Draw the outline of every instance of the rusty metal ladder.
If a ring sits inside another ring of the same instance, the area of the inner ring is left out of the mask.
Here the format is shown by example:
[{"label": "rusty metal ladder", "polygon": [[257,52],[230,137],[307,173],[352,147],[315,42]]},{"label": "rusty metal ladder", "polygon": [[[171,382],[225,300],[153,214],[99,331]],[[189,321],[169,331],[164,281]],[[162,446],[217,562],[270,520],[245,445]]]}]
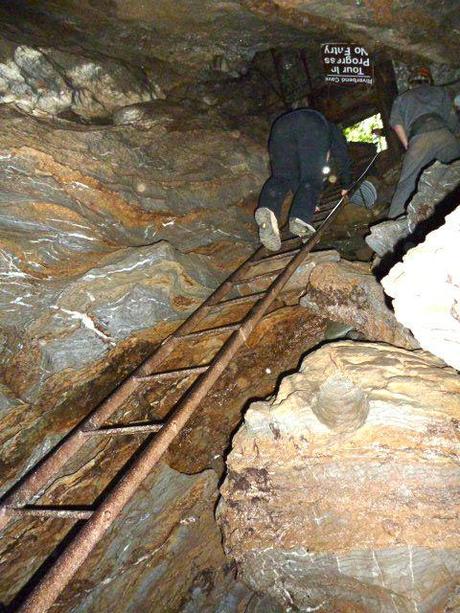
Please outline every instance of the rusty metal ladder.
[{"label": "rusty metal ladder", "polygon": [[[86,521],[70,541],[17,610],[30,613],[44,612],[50,608],[133,495],[184,427],[203,399],[273,303],[293,274],[332,223],[344,203],[344,198],[331,203],[330,196],[314,219],[317,231],[303,246],[298,239],[283,240],[281,252],[269,256],[262,246],[245,262],[174,332],[165,339],[152,354],[138,367],[40,463],[30,470],[22,480],[2,500],[0,506],[0,530],[4,529],[11,519],[30,516],[61,518]],[[78,510],[63,506],[41,507],[32,503],[38,499],[49,483],[90,438],[111,435],[124,435],[146,433],[150,435],[142,450],[110,491],[94,510]],[[179,379],[191,375],[198,375],[163,423],[137,424],[106,427],[105,423],[142,384],[155,382],[165,378]],[[208,334],[230,332],[231,333],[208,365],[164,371],[158,369],[181,341]],[[255,303],[244,318],[238,323],[196,331],[196,326],[215,308],[227,304],[251,301]],[[239,284],[274,276],[275,278],[266,291],[227,300],[222,300]],[[275,271],[252,277],[244,276],[256,263],[280,260],[283,266]]]}]

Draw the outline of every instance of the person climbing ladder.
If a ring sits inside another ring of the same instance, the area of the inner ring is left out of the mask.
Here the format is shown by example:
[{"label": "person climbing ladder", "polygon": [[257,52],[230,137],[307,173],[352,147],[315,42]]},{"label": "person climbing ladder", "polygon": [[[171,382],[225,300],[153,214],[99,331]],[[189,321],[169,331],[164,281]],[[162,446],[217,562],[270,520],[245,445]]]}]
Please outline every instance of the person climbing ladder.
[{"label": "person climbing ladder", "polygon": [[271,165],[271,176],[263,186],[255,214],[255,220],[259,227],[260,242],[269,250],[276,251],[280,249],[281,243],[279,228],[279,219],[284,198],[289,191],[294,195],[289,215],[289,229],[292,234],[306,239],[315,232],[311,222],[323,187],[324,175],[323,171],[330,155],[338,161],[343,195],[345,195],[352,182],[350,158],[348,154],[346,140],[338,127],[330,122],[320,112],[307,108],[301,108],[286,113],[277,118],[272,127],[269,142],[269,153]]}]

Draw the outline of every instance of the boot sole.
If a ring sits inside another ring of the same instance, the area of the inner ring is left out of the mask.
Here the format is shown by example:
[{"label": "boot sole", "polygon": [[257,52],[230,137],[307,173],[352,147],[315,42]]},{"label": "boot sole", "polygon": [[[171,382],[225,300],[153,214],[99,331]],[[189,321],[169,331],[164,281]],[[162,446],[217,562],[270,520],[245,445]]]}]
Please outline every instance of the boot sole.
[{"label": "boot sole", "polygon": [[316,233],[316,230],[311,226],[308,227],[302,224],[299,224],[295,222],[289,222],[289,231],[296,236],[304,240],[308,239]]},{"label": "boot sole", "polygon": [[259,227],[259,238],[264,247],[271,251],[278,251],[281,247],[281,240],[277,221],[273,212],[266,208],[258,208],[255,213],[255,220]]}]

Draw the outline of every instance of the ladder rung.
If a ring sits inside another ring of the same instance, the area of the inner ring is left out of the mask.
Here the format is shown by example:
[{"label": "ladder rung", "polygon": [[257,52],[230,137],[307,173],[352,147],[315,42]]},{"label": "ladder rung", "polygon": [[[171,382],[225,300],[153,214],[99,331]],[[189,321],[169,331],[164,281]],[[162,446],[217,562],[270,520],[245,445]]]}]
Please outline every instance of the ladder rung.
[{"label": "ladder rung", "polygon": [[216,307],[231,305],[243,303],[252,301],[254,302],[265,296],[266,292],[257,292],[259,293],[250,294],[232,299],[225,300],[220,302],[217,302],[211,306]]},{"label": "ladder rung", "polygon": [[236,324],[225,325],[218,327],[206,329],[200,331],[188,333],[183,335],[178,335],[178,338],[184,339],[187,338],[195,338],[215,333],[218,334],[224,332],[228,332],[236,330],[240,328],[240,323]]},{"label": "ladder rung", "polygon": [[196,374],[200,374],[206,371],[209,367],[209,365],[205,365],[203,366],[193,367],[161,372],[156,373],[152,373],[144,376],[135,376],[136,381],[143,382],[147,382],[156,380],[161,379],[172,379],[180,377],[185,377]]},{"label": "ladder rung", "polygon": [[282,268],[277,270],[266,273],[265,273],[251,277],[245,278],[235,282],[235,286],[251,283],[255,281],[261,280],[269,278],[274,278],[272,277],[276,276],[284,270],[284,268]]},{"label": "ladder rung", "polygon": [[44,517],[76,519],[76,520],[83,519],[89,519],[94,512],[90,510],[80,510],[61,507],[62,508],[54,508],[33,506],[35,507],[5,507],[5,512],[7,515],[20,516]]},{"label": "ladder rung", "polygon": [[254,265],[268,261],[280,259],[290,256],[294,257],[300,250],[300,248],[298,248],[293,250],[280,253],[276,253],[272,255],[268,256],[258,259],[254,262]]},{"label": "ladder rung", "polygon": [[85,436],[98,435],[124,435],[141,433],[154,432],[158,432],[163,426],[163,424],[141,424],[137,425],[125,426],[105,427],[96,429],[89,429],[82,432]]}]

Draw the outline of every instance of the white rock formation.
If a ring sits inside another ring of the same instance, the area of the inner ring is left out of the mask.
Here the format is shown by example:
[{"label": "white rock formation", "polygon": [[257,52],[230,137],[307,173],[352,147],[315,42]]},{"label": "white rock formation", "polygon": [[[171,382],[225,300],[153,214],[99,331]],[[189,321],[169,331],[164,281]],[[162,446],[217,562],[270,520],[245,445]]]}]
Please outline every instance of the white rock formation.
[{"label": "white rock formation", "polygon": [[455,211],[446,217],[446,223],[438,229],[430,233],[424,242],[409,251],[400,263],[396,264],[382,282],[385,292],[393,298],[393,304],[396,317],[405,326],[410,329],[423,348],[430,351],[458,370],[460,369],[460,206]]}]

